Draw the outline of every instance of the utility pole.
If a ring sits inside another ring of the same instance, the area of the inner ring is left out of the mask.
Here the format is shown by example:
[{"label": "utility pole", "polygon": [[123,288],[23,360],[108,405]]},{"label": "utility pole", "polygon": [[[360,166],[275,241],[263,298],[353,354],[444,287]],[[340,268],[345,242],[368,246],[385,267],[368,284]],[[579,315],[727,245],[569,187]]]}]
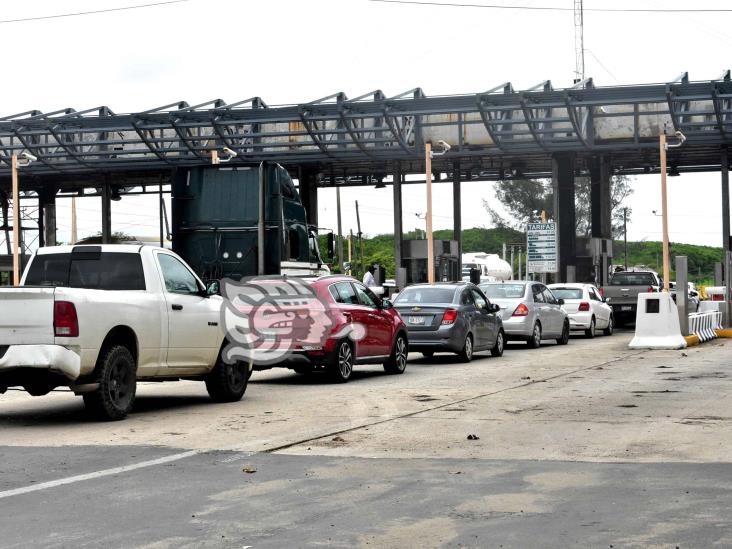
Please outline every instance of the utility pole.
[{"label": "utility pole", "polygon": [[348,260],[349,266],[348,273],[350,276],[353,272],[352,254],[353,236],[353,231],[349,229],[350,233],[348,240]]},{"label": "utility pole", "polygon": [[425,145],[425,166],[427,202],[426,221],[427,255],[427,267],[428,283],[432,284],[435,280],[434,253],[434,244],[432,228],[432,184],[431,161],[432,158],[431,143],[427,142]]},{"label": "utility pole", "polygon": [[13,229],[13,284],[17,287],[20,283],[20,258],[19,254],[20,236],[20,218],[18,172],[18,156],[12,153],[11,158],[12,199]]},{"label": "utility pole", "polygon": [[624,207],[623,210],[624,245],[624,267],[627,272],[628,267],[628,263],[627,240],[627,207]]},{"label": "utility pole", "polygon": [[585,79],[584,41],[583,38],[583,0],[574,0],[574,15],[575,37],[575,83]]},{"label": "utility pole", "polygon": [[361,270],[359,274],[363,275],[365,272],[363,252],[362,231],[361,230],[359,209],[358,202],[356,199],[355,203],[357,219],[357,234],[359,246],[359,261]]},{"label": "utility pole", "polygon": [[340,273],[344,273],[343,256],[343,240],[342,233],[341,210],[341,206],[340,187],[336,187],[337,209],[337,257],[339,269]]}]

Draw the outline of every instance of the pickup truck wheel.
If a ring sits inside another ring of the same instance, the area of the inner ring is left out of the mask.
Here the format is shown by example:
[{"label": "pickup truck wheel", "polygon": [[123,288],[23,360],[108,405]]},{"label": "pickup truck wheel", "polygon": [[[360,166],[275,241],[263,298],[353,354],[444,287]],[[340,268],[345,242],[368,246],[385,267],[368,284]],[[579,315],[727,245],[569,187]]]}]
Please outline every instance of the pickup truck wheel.
[{"label": "pickup truck wheel", "polygon": [[591,339],[595,337],[596,331],[596,320],[594,316],[593,316],[591,320],[591,322],[590,327],[586,330],[585,331],[585,337]]},{"label": "pickup truck wheel", "polygon": [[327,367],[328,372],[332,380],[339,383],[346,383],[350,378],[353,370],[354,358],[354,348],[348,339],[337,341],[334,351],[329,359]]},{"label": "pickup truck wheel", "polygon": [[384,365],[384,370],[390,374],[401,374],[405,371],[408,352],[408,346],[406,338],[403,334],[399,334],[397,337],[393,347],[392,354],[388,360]]},{"label": "pickup truck wheel", "polygon": [[206,388],[212,400],[216,402],[235,402],[240,400],[245,393],[250,375],[249,367],[246,363],[237,362],[232,364],[225,362],[220,355],[218,360],[212,371],[206,376],[205,380]]},{"label": "pickup truck wheel", "polygon": [[613,335],[614,327],[614,319],[612,315],[609,318],[609,319],[607,327],[602,331],[605,336],[609,336]]},{"label": "pickup truck wheel", "polygon": [[115,345],[103,350],[94,372],[94,381],[100,385],[95,391],[83,395],[85,405],[92,414],[101,419],[114,421],[123,419],[132,409],[136,393],[136,366],[134,358],[131,353],[126,347],[119,345]]},{"label": "pickup truck wheel", "polygon": [[539,348],[541,344],[542,337],[541,332],[541,327],[539,323],[535,323],[532,333],[528,340],[528,347],[534,349]]}]

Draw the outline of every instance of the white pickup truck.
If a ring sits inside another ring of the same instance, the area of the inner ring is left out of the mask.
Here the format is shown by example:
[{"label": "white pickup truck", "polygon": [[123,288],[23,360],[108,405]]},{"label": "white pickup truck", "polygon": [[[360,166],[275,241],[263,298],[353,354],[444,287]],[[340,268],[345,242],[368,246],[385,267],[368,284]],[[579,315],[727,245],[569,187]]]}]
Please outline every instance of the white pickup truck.
[{"label": "white pickup truck", "polygon": [[244,395],[252,366],[241,364],[227,364],[220,355],[225,341],[221,321],[222,297],[213,294],[176,254],[161,248],[137,245],[80,245],[38,249],[23,273],[20,287],[0,289],[0,394],[13,386],[22,386],[30,395],[41,396],[60,386],[68,386],[78,395],[82,395],[87,408],[102,419],[122,419],[132,409],[138,380],[157,381],[192,379],[204,381],[212,399],[221,402],[235,402]]}]

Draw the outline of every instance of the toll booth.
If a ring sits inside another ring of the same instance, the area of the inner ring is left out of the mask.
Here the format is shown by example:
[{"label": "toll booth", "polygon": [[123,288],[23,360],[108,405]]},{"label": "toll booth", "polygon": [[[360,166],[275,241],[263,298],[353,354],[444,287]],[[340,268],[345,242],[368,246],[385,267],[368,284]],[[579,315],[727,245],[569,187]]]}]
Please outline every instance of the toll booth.
[{"label": "toll booth", "polygon": [[612,239],[591,238],[581,237],[576,237],[576,272],[574,282],[592,283],[599,287],[607,284],[610,266],[613,258],[613,243]]},{"label": "toll booth", "polygon": [[[454,240],[434,240],[434,248],[435,282],[461,281],[461,261],[458,242]],[[418,239],[404,241],[402,266],[406,269],[407,284],[424,283],[428,281],[427,270],[427,240]]]}]

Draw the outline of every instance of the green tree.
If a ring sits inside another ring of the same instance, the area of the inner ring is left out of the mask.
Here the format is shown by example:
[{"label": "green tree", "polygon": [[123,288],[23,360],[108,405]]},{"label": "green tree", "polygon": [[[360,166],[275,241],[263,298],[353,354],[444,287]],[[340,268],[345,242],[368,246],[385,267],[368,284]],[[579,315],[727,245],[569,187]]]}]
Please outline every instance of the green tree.
[{"label": "green tree", "polygon": [[[550,180],[537,180],[521,179],[498,181],[496,187],[496,197],[508,214],[508,218],[503,216],[484,199],[483,203],[496,227],[503,228],[523,229],[528,221],[535,219],[542,211],[546,211],[548,219],[554,217],[553,190]],[[583,177],[575,180],[576,231],[578,235],[587,237],[591,236],[591,186],[589,178]],[[614,176],[611,180],[611,204],[613,237],[621,237],[623,230],[623,202],[633,191],[630,178],[623,176]],[[628,220],[633,209],[627,208]]]}]

